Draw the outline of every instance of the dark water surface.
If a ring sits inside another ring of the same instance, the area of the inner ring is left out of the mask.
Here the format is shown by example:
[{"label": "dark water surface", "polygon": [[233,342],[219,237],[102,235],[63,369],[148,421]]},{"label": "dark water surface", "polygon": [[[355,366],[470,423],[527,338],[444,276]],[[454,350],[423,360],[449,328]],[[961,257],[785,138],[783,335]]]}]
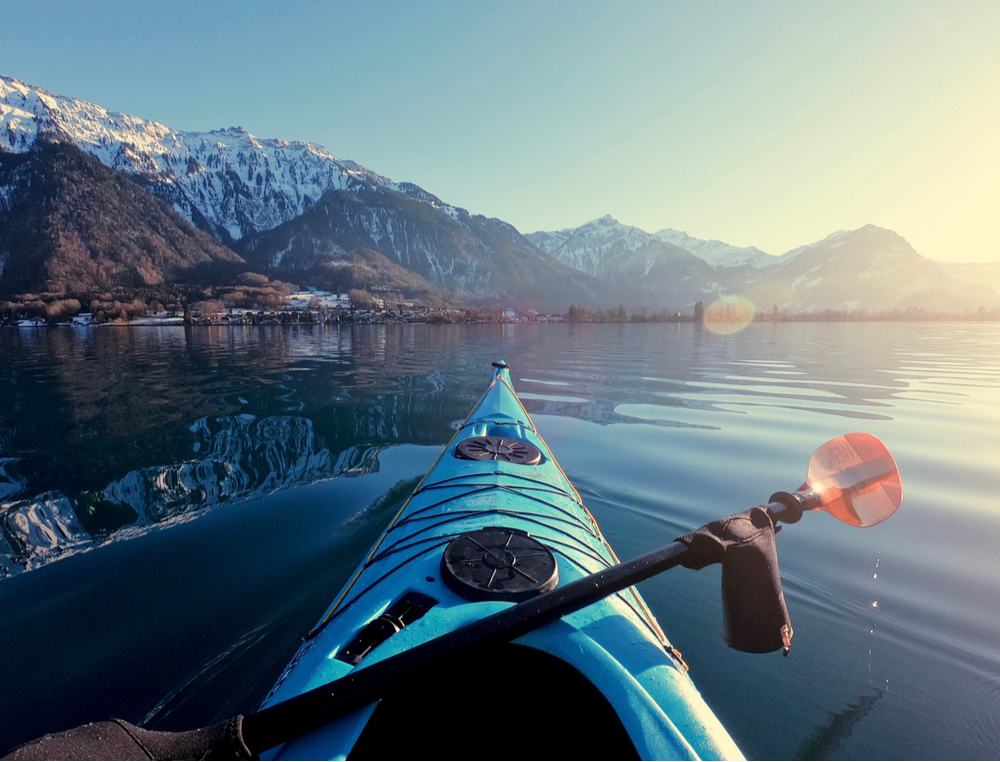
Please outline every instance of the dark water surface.
[{"label": "dark water surface", "polygon": [[750,758],[999,758],[1000,750],[1000,327],[989,324],[755,324],[737,335],[719,336],[689,325],[358,326],[354,327],[0,329],[0,751],[45,732],[115,716],[163,729],[190,728],[253,709],[323,610],[479,396],[497,357],[510,362],[515,386],[537,425],[621,558],[650,550],[713,518],[744,509],[801,484],[812,449],[838,434],[864,429],[882,438],[895,455],[903,477],[905,503],[893,519],[865,531],[850,528],[825,515],[810,516],[778,537],[785,591],[796,634],[790,656],[740,654],[722,643],[718,566],[699,572],[675,569],[640,587],[710,705]]}]

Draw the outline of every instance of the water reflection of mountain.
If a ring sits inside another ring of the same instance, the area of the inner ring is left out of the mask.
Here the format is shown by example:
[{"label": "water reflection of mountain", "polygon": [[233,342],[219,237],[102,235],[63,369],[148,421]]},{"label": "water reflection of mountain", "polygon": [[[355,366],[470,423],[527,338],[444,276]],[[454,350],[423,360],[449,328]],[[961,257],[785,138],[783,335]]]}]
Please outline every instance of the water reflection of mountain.
[{"label": "water reflection of mountain", "polygon": [[[151,464],[176,462],[188,457],[189,425],[200,418],[249,413],[259,416],[301,415],[313,419],[317,434],[339,451],[355,444],[440,441],[441,435],[429,436],[411,415],[421,405],[430,414],[448,404],[435,377],[434,354],[414,349],[413,340],[399,331],[303,328],[289,331],[159,328],[137,329],[119,328],[4,331],[0,334],[0,429],[10,435],[0,439],[0,457],[16,457],[27,492],[98,490],[127,473]],[[408,413],[405,423],[397,416],[401,410]]]},{"label": "water reflection of mountain", "polygon": [[353,446],[338,452],[327,449],[316,436],[312,421],[303,417],[281,416],[262,418],[246,414],[199,419],[191,428],[193,459],[173,464],[135,469],[102,489],[69,495],[56,490],[3,505],[0,562],[8,575],[25,568],[30,569],[109,539],[134,535],[153,525],[184,519],[198,511],[341,475],[360,475],[377,471],[380,446]]}]

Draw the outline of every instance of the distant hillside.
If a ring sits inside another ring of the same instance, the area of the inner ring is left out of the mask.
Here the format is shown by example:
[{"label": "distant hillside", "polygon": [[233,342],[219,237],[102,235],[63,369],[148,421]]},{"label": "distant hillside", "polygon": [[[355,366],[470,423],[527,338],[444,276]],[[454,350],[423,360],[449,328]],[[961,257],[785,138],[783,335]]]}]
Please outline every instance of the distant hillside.
[{"label": "distant hillside", "polygon": [[959,263],[930,260],[937,266],[950,276],[961,283],[985,286],[989,287],[996,291],[1000,292],[1000,261],[990,262]]},{"label": "distant hillside", "polygon": [[156,286],[191,274],[195,269],[220,264],[240,265],[242,258],[190,224],[165,203],[136,184],[70,144],[42,138],[29,151],[19,154],[0,152],[0,294],[40,291],[81,293],[108,289]]},{"label": "distant hillside", "polygon": [[902,309],[912,306],[930,310],[960,313],[971,308],[1000,306],[1000,296],[988,287],[958,282],[929,260],[919,255],[906,240],[893,231],[869,225],[857,230],[838,232],[817,243],[801,247],[788,253],[779,264],[758,271],[747,279],[744,294],[763,308],[773,305],[796,311],[806,311],[866,309],[870,311]]},{"label": "distant hillside", "polygon": [[[377,251],[362,247],[346,252],[335,245],[325,245],[320,241],[311,240],[306,232],[302,231],[299,219],[261,235],[266,239],[281,239],[287,235],[292,243],[286,252],[272,256],[271,261],[278,263],[275,267],[259,256],[253,264],[256,272],[309,285],[344,294],[351,289],[400,292],[408,299],[422,299],[439,303],[451,301],[452,295],[413,272],[392,261]],[[294,244],[295,240],[302,242],[314,251],[306,257]],[[269,241],[250,240],[265,249]]]},{"label": "distant hillside", "polygon": [[667,227],[652,235],[608,215],[575,228],[533,233],[527,237],[565,263],[587,272],[616,287],[619,294],[632,305],[664,306],[679,295],[707,301],[723,295],[748,297],[761,310],[776,306],[789,312],[846,311],[861,309],[872,311],[919,308],[934,312],[959,313],[1000,306],[1000,263],[977,265],[939,264],[920,256],[898,233],[871,225],[854,231],[837,231],[821,241],[796,248],[780,256],[769,255],[754,247],[738,248],[719,241],[697,239]]}]

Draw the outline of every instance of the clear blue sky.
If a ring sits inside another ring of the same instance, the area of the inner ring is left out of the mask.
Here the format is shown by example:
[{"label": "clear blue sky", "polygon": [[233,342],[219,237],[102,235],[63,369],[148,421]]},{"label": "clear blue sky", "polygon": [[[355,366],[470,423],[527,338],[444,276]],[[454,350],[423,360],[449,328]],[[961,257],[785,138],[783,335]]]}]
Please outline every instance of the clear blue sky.
[{"label": "clear blue sky", "polygon": [[872,223],[895,229],[926,256],[957,261],[1000,260],[1000,2],[587,3],[279,3],[9,2],[0,7],[0,71],[51,91],[188,130],[240,125],[258,136],[311,140],[396,180],[413,181],[452,204],[511,222],[523,232],[571,227],[607,213],[652,232],[666,226],[778,254],[841,229]]}]

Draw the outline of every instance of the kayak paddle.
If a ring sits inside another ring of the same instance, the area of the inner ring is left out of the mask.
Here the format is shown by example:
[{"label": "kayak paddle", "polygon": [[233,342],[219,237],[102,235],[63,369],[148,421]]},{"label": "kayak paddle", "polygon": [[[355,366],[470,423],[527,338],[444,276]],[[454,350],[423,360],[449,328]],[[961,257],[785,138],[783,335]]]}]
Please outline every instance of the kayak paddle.
[{"label": "kayak paddle", "polygon": [[[791,635],[777,573],[773,539],[775,522],[795,523],[804,511],[823,510],[853,526],[866,527],[883,521],[899,507],[903,495],[898,470],[889,450],[872,434],[854,433],[835,438],[820,447],[812,454],[805,483],[794,493],[775,492],[768,505],[710,523],[663,548],[565,584],[390,657],[366,665],[341,678],[245,717],[239,716],[209,728],[181,733],[152,732],[115,720],[48,735],[17,748],[3,759],[80,759],[119,758],[134,744],[133,758],[182,759],[246,759],[317,728],[343,714],[376,701],[395,686],[433,668],[438,661],[458,652],[508,642],[679,564],[695,569],[722,560],[727,643],[745,651],[770,651],[788,645]],[[780,630],[780,640],[756,638],[747,633],[759,622],[760,601],[774,605],[767,615]],[[734,579],[747,589],[746,580],[776,582],[777,590],[749,590],[749,596],[733,592]],[[756,547],[761,558],[749,558],[736,549]],[[727,567],[728,560],[738,556],[735,566]]]}]

